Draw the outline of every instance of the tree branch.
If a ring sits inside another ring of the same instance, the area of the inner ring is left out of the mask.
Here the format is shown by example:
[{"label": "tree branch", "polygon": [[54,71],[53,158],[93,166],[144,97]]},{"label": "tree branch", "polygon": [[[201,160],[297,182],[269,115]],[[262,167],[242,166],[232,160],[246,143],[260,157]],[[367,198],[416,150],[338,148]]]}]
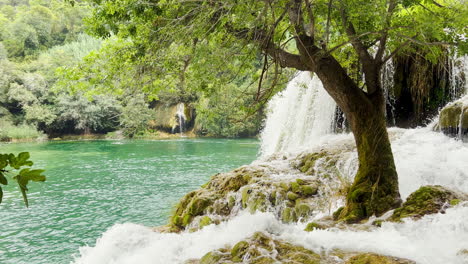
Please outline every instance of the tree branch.
[{"label": "tree branch", "polygon": [[390,29],[391,22],[391,18],[397,5],[396,1],[394,0],[390,0],[385,20],[385,24],[384,26],[383,33],[380,39],[379,46],[378,50],[376,54],[375,59],[377,63],[381,63],[385,50],[388,37],[388,33]]},{"label": "tree branch", "polygon": [[290,0],[290,6],[288,11],[289,15],[289,19],[294,28],[296,37],[296,46],[298,49],[300,54],[305,58],[307,58],[312,61],[313,54],[320,49],[314,45],[314,41],[313,37],[307,35],[307,33],[304,28],[304,21],[302,9],[302,0]]}]

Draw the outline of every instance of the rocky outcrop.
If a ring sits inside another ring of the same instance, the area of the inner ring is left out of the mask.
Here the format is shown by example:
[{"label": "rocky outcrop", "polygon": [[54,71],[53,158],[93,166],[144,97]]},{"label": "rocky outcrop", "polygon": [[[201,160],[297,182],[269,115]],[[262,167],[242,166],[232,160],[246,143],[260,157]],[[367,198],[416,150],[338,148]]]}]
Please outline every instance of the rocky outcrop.
[{"label": "rocky outcrop", "polygon": [[192,129],[194,125],[195,117],[195,109],[188,104],[181,103],[168,105],[161,103],[155,105],[153,118],[149,122],[150,127],[153,129],[161,130],[168,133],[175,133],[180,131],[180,122],[179,118],[180,104],[184,104],[183,111],[183,120],[186,131]]},{"label": "rocky outcrop", "polygon": [[468,138],[468,96],[465,97],[448,105],[442,109],[440,113],[438,127],[437,125],[436,129],[442,131],[443,133],[453,137],[464,138],[464,139]]},{"label": "rocky outcrop", "polygon": [[326,254],[322,253],[320,254],[306,248],[273,238],[266,234],[258,232],[251,237],[238,243],[231,247],[222,248],[208,253],[198,260],[190,260],[185,263],[198,264],[238,263],[265,264],[278,263],[301,264],[315,264],[324,263],[331,264],[335,263],[356,264],[411,264],[415,262],[409,260],[393,257],[385,256],[369,253],[363,253],[349,252],[338,250],[334,250]]},{"label": "rocky outcrop", "polygon": [[332,196],[340,195],[334,191],[340,191],[342,182],[330,175],[336,172],[335,164],[337,158],[333,153],[323,152],[318,152],[301,156],[296,159],[278,161],[283,163],[285,170],[291,177],[274,177],[282,173],[277,166],[273,167],[265,164],[260,164],[245,166],[231,172],[214,175],[207,184],[203,185],[200,189],[191,192],[184,196],[177,206],[171,219],[171,224],[174,230],[197,229],[202,227],[208,223],[217,223],[225,220],[242,210],[267,212],[273,212],[284,222],[307,221],[313,214],[327,209]]},{"label": "rocky outcrop", "polygon": [[425,186],[421,187],[410,195],[400,208],[396,209],[390,219],[393,221],[398,221],[403,218],[410,217],[414,219],[418,219],[427,214],[444,213],[446,209],[459,203],[459,202],[468,200],[468,195],[451,190],[448,189],[439,185],[434,185],[432,186]]}]

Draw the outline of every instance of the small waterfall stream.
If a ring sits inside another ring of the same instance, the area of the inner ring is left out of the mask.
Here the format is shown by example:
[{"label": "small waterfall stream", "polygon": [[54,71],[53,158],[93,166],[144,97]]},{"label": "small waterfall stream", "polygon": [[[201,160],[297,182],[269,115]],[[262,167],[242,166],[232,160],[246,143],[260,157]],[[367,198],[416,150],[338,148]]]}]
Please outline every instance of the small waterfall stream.
[{"label": "small waterfall stream", "polygon": [[315,76],[311,77],[311,72],[299,72],[288,84],[286,89],[272,98],[268,106],[268,112],[265,127],[261,134],[261,153],[263,156],[278,152],[289,152],[312,146],[322,136],[333,132],[334,119],[336,108],[336,104],[324,89],[320,80]]},{"label": "small waterfall stream", "polygon": [[[176,112],[175,116],[178,122],[178,126],[180,135],[183,136],[183,134],[185,130],[186,115],[185,114],[185,104],[183,103],[178,103],[176,107]],[[176,131],[177,126],[176,126],[172,128],[172,133],[176,133],[175,129]]]}]

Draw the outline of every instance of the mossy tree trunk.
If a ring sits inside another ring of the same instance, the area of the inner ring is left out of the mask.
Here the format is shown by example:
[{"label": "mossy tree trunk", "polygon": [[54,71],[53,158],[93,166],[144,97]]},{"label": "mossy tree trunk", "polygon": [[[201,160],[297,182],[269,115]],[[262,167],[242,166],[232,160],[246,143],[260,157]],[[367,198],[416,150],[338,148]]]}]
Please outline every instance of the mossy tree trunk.
[{"label": "mossy tree trunk", "polygon": [[[381,68],[390,57],[384,57],[387,36],[384,32],[379,40],[379,46],[374,56],[368,52],[368,47],[361,42],[357,36],[353,24],[348,21],[345,7],[341,9],[343,21],[343,26],[358,57],[364,74],[364,89],[358,86],[359,81],[351,78],[347,71],[333,55],[327,51],[327,46],[317,47],[314,36],[305,31],[301,0],[291,0],[288,14],[295,31],[296,44],[299,54],[292,54],[280,48],[270,41],[265,41],[269,37],[259,31],[256,35],[263,44],[263,50],[278,63],[283,67],[291,67],[299,70],[315,72],[322,82],[325,89],[335,101],[344,113],[349,121],[354,135],[359,157],[359,168],[354,181],[348,192],[346,206],[338,215],[340,219],[350,222],[355,222],[370,217],[374,214],[378,216],[391,209],[398,207],[401,203],[398,185],[398,178],[386,126],[385,109],[385,101],[381,78]],[[396,2],[392,1],[389,7],[389,13],[395,8]]]},{"label": "mossy tree trunk", "polygon": [[349,222],[354,222],[372,215],[381,215],[391,209],[398,207],[401,203],[398,184],[398,179],[390,142],[386,127],[386,122],[385,113],[383,109],[384,105],[383,98],[371,98],[372,106],[364,112],[354,113],[347,113],[354,136],[358,152],[359,166],[354,182],[350,189],[346,198],[346,206],[340,214],[340,218]]},{"label": "mossy tree trunk", "polygon": [[346,198],[346,207],[339,213],[339,218],[348,222],[355,222],[373,215],[380,215],[391,209],[398,207],[401,203],[398,184],[398,177],[386,125],[385,108],[385,100],[380,78],[380,67],[378,63],[369,62],[369,66],[374,70],[368,71],[367,82],[367,92],[360,89],[348,75],[341,65],[331,56],[321,56],[320,59],[315,60],[312,65],[317,65],[314,70],[322,81],[325,89],[334,99],[345,114],[350,124],[355,140],[358,152],[359,167],[353,183]]}]

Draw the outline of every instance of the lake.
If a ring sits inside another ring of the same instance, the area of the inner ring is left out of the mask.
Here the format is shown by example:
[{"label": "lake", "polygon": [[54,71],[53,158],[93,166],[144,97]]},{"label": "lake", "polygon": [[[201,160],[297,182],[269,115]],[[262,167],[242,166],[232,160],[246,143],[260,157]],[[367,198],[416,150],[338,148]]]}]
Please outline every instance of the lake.
[{"label": "lake", "polygon": [[258,153],[258,141],[253,139],[230,140],[226,139],[181,139],[154,141],[141,140],[107,141],[82,141],[0,144],[0,153],[17,153],[29,150],[35,167],[46,169],[47,182],[41,183],[30,183],[28,193],[30,208],[25,208],[19,191],[13,180],[4,190],[4,198],[0,208],[1,227],[0,232],[0,264],[15,263],[42,264],[69,263],[77,253],[80,246],[93,245],[103,232],[115,224],[129,222],[151,226],[166,225],[172,209],[183,195],[205,183],[213,174],[230,170],[253,161]]}]

